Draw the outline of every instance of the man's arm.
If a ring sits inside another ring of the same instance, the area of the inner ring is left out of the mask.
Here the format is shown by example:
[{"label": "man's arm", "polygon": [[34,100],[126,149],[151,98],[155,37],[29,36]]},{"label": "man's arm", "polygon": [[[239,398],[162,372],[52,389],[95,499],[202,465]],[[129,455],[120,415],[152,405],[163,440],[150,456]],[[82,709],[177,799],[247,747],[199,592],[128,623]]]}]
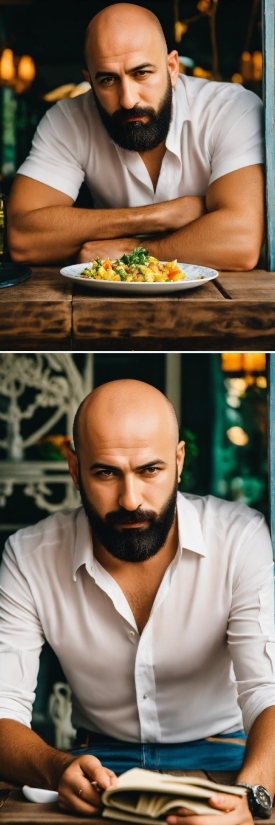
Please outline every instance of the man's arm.
[{"label": "man's arm", "polygon": [[[248,736],[243,766],[239,772],[236,781],[251,784],[260,784],[268,790],[273,799],[275,792],[275,705],[263,711],[254,722]],[[220,792],[211,798],[210,803],[216,810],[220,810],[223,815],[219,818],[215,813],[215,816],[207,815],[203,818],[204,825],[252,825],[253,820],[249,810],[246,797],[228,797]],[[192,815],[185,809],[179,809],[176,813],[167,817],[168,825],[200,825],[200,817]]]},{"label": "man's arm", "polygon": [[73,199],[58,190],[23,175],[18,175],[14,182],[9,199],[8,208],[8,240],[11,256],[15,261],[31,263],[49,263],[63,260],[77,253],[88,241],[107,240],[108,251],[105,256],[112,255],[112,245],[108,244],[109,240],[121,238],[122,242],[115,240],[117,253],[113,257],[117,257],[125,252],[129,252],[139,243],[134,235],[164,233],[179,228],[205,213],[205,199],[201,197],[186,197],[150,206],[120,209],[73,209]]},{"label": "man's arm", "polygon": [[[101,799],[92,782],[96,782],[99,787],[104,789],[116,783],[116,775],[110,770],[102,766],[98,758],[88,755],[75,757],[51,747],[44,742],[36,733],[24,725],[13,719],[0,719],[0,777],[19,784],[27,784],[31,786],[57,790],[59,794],[59,806],[65,810],[73,810],[83,814],[91,815],[97,813],[102,806]],[[81,789],[81,798],[78,794]]]},{"label": "man's arm", "polygon": [[[256,164],[232,172],[219,178],[209,186],[206,197],[207,213],[192,220],[179,229],[155,240],[143,239],[143,244],[151,254],[162,260],[171,260],[177,257],[179,261],[212,267],[219,270],[251,270],[257,265],[264,236],[265,220],[264,169],[262,164]],[[112,241],[111,250],[105,241],[85,244],[82,248],[79,257],[80,262],[91,260],[95,257],[116,257],[116,242]],[[117,242],[121,247],[121,239]]]}]

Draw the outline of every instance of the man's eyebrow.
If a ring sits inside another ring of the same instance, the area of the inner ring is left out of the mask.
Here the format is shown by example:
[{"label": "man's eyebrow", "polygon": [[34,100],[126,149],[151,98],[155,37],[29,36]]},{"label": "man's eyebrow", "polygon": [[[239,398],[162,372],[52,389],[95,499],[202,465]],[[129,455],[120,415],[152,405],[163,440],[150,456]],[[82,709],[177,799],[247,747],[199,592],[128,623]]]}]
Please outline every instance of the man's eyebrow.
[{"label": "man's eyebrow", "polygon": [[[131,68],[125,71],[125,74],[130,74],[136,71],[146,68],[156,68],[155,64],[148,63],[144,63],[137,66]],[[107,71],[97,71],[95,75],[95,79],[98,79],[102,77],[119,77],[119,75],[115,72],[110,71],[106,70]]]},{"label": "man's eyebrow", "polygon": [[[101,469],[117,471],[120,468],[115,465],[112,465],[99,462],[95,462],[90,466],[89,470]],[[153,460],[145,463],[134,468],[136,470],[140,470],[144,469],[149,468],[156,465],[166,466],[167,464],[166,462],[161,459],[155,459]]]}]

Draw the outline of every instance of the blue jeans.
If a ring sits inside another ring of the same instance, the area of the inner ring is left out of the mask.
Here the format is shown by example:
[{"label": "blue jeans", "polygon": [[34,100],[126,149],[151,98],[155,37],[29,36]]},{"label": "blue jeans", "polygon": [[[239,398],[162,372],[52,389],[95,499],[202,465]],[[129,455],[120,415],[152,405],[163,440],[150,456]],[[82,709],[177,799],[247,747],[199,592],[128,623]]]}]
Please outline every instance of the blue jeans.
[{"label": "blue jeans", "polygon": [[168,744],[156,744],[123,742],[107,736],[96,734],[94,743],[88,747],[75,748],[70,752],[74,755],[82,755],[91,754],[97,757],[104,766],[112,770],[118,775],[134,767],[165,771],[174,770],[237,771],[241,768],[245,752],[246,738],[244,731],[240,730],[233,733],[215,736],[186,743]]}]

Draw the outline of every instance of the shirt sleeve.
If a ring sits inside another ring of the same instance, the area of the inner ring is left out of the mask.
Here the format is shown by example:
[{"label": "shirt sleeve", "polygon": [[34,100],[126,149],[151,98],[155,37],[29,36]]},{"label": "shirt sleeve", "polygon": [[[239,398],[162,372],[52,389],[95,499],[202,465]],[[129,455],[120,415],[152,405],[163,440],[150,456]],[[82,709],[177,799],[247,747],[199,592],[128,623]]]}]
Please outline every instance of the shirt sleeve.
[{"label": "shirt sleeve", "polygon": [[[264,163],[264,143],[263,104],[259,97],[254,93],[244,89],[237,89],[235,95],[225,100],[221,99],[219,109],[211,124],[209,147],[211,162],[211,169],[210,184],[220,177],[238,169],[255,164]],[[217,105],[219,101],[219,95],[217,95]]]},{"label": "shirt sleeve", "polygon": [[56,105],[49,109],[39,124],[35,133],[30,154],[18,170],[18,173],[34,179],[66,194],[75,201],[85,176],[81,161],[81,147],[80,134],[75,121],[81,119],[81,113],[68,110],[60,104]]},{"label": "shirt sleeve", "polygon": [[0,718],[10,718],[31,727],[32,710],[39,666],[39,658],[44,639],[41,626],[27,580],[19,568],[13,548],[11,539],[6,543],[0,573]]},{"label": "shirt sleeve", "polygon": [[275,645],[274,622],[274,585],[272,551],[269,533],[263,517],[257,514],[253,533],[250,522],[249,533],[241,544],[235,571],[232,605],[228,623],[228,642],[237,683],[238,702],[243,714],[244,729],[248,733],[257,716],[268,707],[275,705]]}]

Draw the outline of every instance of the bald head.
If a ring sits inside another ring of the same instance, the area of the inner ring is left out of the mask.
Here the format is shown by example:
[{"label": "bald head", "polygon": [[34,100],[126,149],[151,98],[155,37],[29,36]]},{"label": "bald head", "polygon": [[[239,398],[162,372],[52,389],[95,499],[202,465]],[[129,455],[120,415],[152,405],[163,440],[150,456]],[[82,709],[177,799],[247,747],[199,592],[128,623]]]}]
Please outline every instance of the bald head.
[{"label": "bald head", "polygon": [[146,41],[154,41],[158,48],[167,54],[167,46],[161,25],[155,14],[149,10],[138,5],[127,3],[117,3],[107,7],[95,15],[90,22],[86,31],[84,49],[85,58],[88,68],[95,57],[100,59],[106,55],[113,56],[129,48],[129,43],[133,51],[138,50],[146,45]]},{"label": "bald head", "polygon": [[102,441],[112,433],[113,440],[119,442],[132,433],[134,437],[139,437],[141,442],[150,438],[150,431],[154,433],[159,430],[160,437],[171,442],[171,447],[176,450],[178,439],[178,424],[175,411],[171,403],[161,392],[151,385],[144,382],[131,379],[122,379],[110,382],[97,388],[84,399],[77,411],[74,422],[73,435],[75,448],[78,458],[89,440]]}]

